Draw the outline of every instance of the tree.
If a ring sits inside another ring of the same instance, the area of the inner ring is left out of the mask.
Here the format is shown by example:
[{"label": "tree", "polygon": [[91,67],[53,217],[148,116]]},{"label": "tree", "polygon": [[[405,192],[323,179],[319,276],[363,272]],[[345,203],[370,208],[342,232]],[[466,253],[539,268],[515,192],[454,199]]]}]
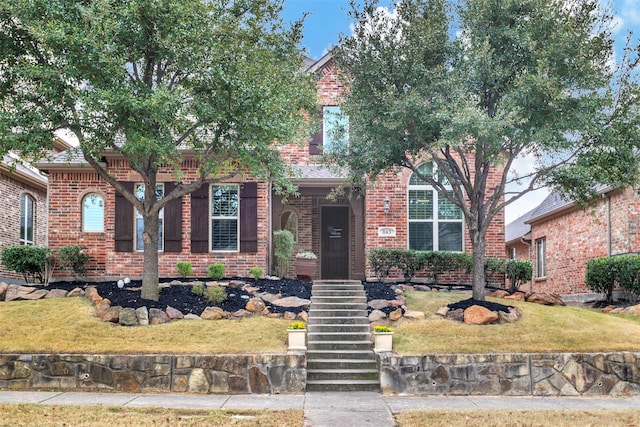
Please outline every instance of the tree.
[{"label": "tree", "polygon": [[[77,138],[82,156],[98,173],[141,213],[144,223],[144,263],[142,299],[158,300],[158,213],[170,201],[195,191],[202,185],[244,172],[274,183],[275,188],[284,191],[291,190],[287,170],[279,154],[278,145],[303,139],[307,125],[303,112],[315,111],[315,88],[310,76],[303,72],[303,57],[297,46],[301,38],[302,20],[288,25],[280,16],[283,1],[257,0],[216,1],[170,0],[97,0],[77,1],[55,0],[16,0],[0,5],[0,152],[19,148],[23,156],[34,160],[45,156],[54,132],[65,128]],[[144,197],[138,197],[109,174],[100,161],[105,152],[120,152],[140,175],[144,186]],[[160,165],[170,165],[177,185],[164,195],[156,193],[157,174]],[[198,178],[186,178],[180,169],[181,160],[187,155],[196,157],[198,165]]]},{"label": "tree", "polygon": [[[579,200],[587,200],[598,183],[620,186],[636,183],[638,167],[634,154],[638,138],[636,107],[637,83],[632,76],[638,62],[630,50],[615,64],[612,35],[612,15],[600,7],[598,0],[569,1],[559,0],[472,0],[449,2],[442,0],[405,0],[396,3],[393,15],[373,0],[367,0],[361,9],[353,0],[350,14],[356,22],[352,36],[343,37],[332,53],[350,88],[343,100],[342,110],[349,118],[349,141],[327,153],[327,160],[350,168],[351,181],[374,178],[398,167],[409,169],[462,211],[472,246],[473,270],[473,299],[484,300],[484,266],[487,228],[506,206],[526,193],[542,186],[552,186]],[[514,161],[529,157],[532,172],[514,171]],[[423,159],[431,159],[438,173],[428,174],[417,167]],[[514,183],[524,183],[524,187],[511,191]],[[490,173],[499,173],[497,182],[490,180]]]}]

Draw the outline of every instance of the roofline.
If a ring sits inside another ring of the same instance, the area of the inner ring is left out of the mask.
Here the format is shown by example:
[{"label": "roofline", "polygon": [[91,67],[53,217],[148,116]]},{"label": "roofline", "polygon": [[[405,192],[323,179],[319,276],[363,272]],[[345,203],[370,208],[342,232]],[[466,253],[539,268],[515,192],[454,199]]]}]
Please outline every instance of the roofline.
[{"label": "roofline", "polygon": [[[530,225],[534,223],[554,217],[566,211],[574,210],[577,206],[576,201],[570,201],[538,216],[531,217],[523,223]],[[604,195],[611,192],[617,189],[613,187],[608,185],[597,191],[597,194]]]},{"label": "roofline", "polygon": [[311,73],[315,73],[316,72],[328,63],[333,57],[332,53],[329,51],[321,58],[309,67],[306,71]]},{"label": "roofline", "polygon": [[12,177],[21,182],[38,188],[38,189],[46,191],[48,187],[48,181],[46,177],[41,175],[37,175],[42,179],[35,178],[35,175],[28,174],[21,171],[16,168],[12,170],[10,166],[6,165],[4,162],[0,162],[0,171]]}]

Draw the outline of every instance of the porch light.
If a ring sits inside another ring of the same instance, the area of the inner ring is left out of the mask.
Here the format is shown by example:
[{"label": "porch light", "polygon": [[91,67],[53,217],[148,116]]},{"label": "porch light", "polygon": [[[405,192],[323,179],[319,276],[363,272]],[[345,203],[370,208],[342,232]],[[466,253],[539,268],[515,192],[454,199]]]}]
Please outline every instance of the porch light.
[{"label": "porch light", "polygon": [[391,201],[389,198],[385,198],[383,201],[383,206],[385,215],[386,214],[388,214],[390,210]]}]

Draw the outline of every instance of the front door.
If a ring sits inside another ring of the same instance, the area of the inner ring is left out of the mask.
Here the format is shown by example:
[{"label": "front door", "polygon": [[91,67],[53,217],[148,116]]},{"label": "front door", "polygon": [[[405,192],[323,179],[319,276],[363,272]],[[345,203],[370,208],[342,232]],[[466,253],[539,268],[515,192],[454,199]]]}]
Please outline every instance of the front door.
[{"label": "front door", "polygon": [[349,279],[349,207],[323,207],[321,218],[322,229],[321,236],[321,279]]}]

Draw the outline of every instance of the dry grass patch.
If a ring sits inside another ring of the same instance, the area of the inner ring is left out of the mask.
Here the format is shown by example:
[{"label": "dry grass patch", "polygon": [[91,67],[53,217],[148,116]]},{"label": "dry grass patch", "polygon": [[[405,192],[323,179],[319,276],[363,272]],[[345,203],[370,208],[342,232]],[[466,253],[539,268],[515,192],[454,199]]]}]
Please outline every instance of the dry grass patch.
[{"label": "dry grass patch", "polygon": [[139,427],[164,426],[170,427],[213,426],[228,426],[251,427],[257,426],[270,427],[298,427],[302,425],[303,419],[303,411],[299,410],[250,411],[246,410],[193,410],[150,408],[134,408],[87,406],[60,406],[17,404],[5,404],[0,406],[0,426],[66,426],[101,427],[107,425],[111,427],[124,427],[135,426]]},{"label": "dry grass patch", "polygon": [[182,320],[160,325],[137,327],[125,327],[103,322],[94,315],[94,308],[82,297],[33,301],[0,302],[0,322],[2,329],[0,336],[0,353],[26,353],[30,352],[45,353],[186,353],[261,353],[286,351],[286,329],[289,321],[258,316],[235,320],[204,321],[194,320]]},{"label": "dry grass patch", "polygon": [[422,427],[426,425],[433,427],[466,427],[470,426],[499,427],[507,426],[514,427],[545,427],[549,426],[560,427],[598,427],[602,426],[615,427],[627,427],[640,425],[639,417],[640,411],[626,410],[596,410],[588,411],[544,410],[535,411],[523,410],[496,410],[444,410],[422,411],[408,411],[400,413],[395,417],[398,427]]},{"label": "dry grass patch", "polygon": [[405,322],[394,326],[394,351],[404,354],[443,353],[568,352],[625,351],[640,351],[640,316],[618,316],[578,307],[545,306],[523,302],[493,299],[489,300],[519,307],[523,313],[522,320],[512,324],[476,326],[443,319],[434,314],[438,307],[468,298],[468,294],[442,292],[438,293],[424,292],[406,292],[408,309],[426,312],[427,318],[423,321]]}]

